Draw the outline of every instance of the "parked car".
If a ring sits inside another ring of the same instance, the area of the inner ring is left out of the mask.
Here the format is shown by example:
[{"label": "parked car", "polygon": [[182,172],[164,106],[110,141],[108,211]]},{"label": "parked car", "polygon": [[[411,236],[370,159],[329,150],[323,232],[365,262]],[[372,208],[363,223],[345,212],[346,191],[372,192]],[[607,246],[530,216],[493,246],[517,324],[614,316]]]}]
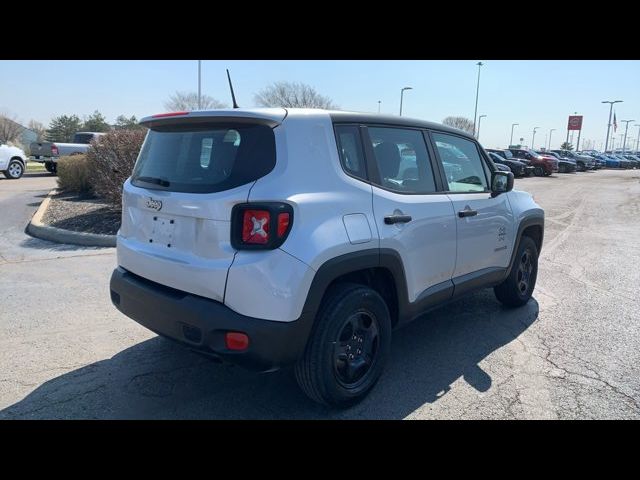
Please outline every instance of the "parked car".
[{"label": "parked car", "polygon": [[622,157],[634,163],[634,168],[640,168],[640,158],[637,157],[637,156],[630,154],[624,154],[626,155],[622,155]]},{"label": "parked car", "polygon": [[518,159],[514,157],[510,150],[506,149],[484,149],[489,153],[493,153],[497,155],[510,162],[517,162],[523,165],[525,170],[525,176],[530,176],[534,175],[535,167],[531,166],[528,160],[524,159]]},{"label": "parked car", "polygon": [[541,151],[535,150],[539,155],[558,161],[558,173],[574,173],[576,170],[576,163],[565,159],[562,159],[546,151]]},{"label": "parked car", "polygon": [[578,171],[584,170],[579,167],[575,160],[565,157],[563,157],[559,154],[553,151],[548,150],[544,152],[547,153],[545,154],[555,158],[559,161],[572,163],[573,169],[573,170]]},{"label": "parked car", "polygon": [[489,156],[496,166],[498,168],[502,169],[506,168],[505,172],[506,171],[511,171],[515,177],[522,177],[526,175],[526,165],[523,163],[516,160],[508,160],[501,156],[496,153],[486,150]]},{"label": "parked car", "polygon": [[44,164],[47,171],[54,174],[57,172],[57,162],[60,156],[65,156],[85,153],[89,148],[92,141],[97,140],[106,133],[96,132],[78,132],[74,134],[73,143],[49,142],[45,141],[41,142],[33,142],[30,146],[31,160]]},{"label": "parked car", "polygon": [[4,144],[0,144],[0,170],[7,179],[17,179],[21,178],[25,171],[28,160],[24,151],[17,147]]},{"label": "parked car", "polygon": [[595,159],[604,164],[602,168],[621,168],[620,162],[619,160],[600,153],[590,155]]},{"label": "parked car", "polygon": [[578,172],[579,171],[584,171],[589,170],[594,168],[595,162],[593,158],[591,157],[579,155],[574,152],[567,150],[550,150],[550,152],[557,153],[560,157],[564,158],[568,158],[576,162]]},{"label": "parked car", "polygon": [[[348,406],[362,399],[378,380],[390,354],[392,330],[422,315],[427,310],[478,288],[493,287],[498,300],[512,308],[528,303],[535,286],[544,229],[544,212],[528,193],[513,190],[513,174],[495,170],[474,136],[439,124],[395,116],[318,110],[275,109],[232,109],[156,115],[140,120],[149,130],[132,174],[123,187],[122,225],[117,236],[117,266],[110,280],[111,301],[119,310],[152,331],[171,338],[198,352],[258,371],[270,371],[292,364],[301,389],[312,399],[326,405]],[[400,172],[402,147],[410,144],[415,164]],[[444,161],[461,167],[454,179],[444,175]]]},{"label": "parked car", "polygon": [[535,168],[536,175],[541,176],[548,176],[555,172],[558,172],[558,160],[551,157],[543,157],[531,149],[525,148],[510,148],[511,153],[518,159],[523,159],[528,160],[530,164]]},{"label": "parked car", "polygon": [[579,152],[579,156],[580,155],[592,158],[594,162],[594,169],[597,170],[603,168],[605,168],[606,164],[606,162],[607,161],[598,159],[595,155],[591,153]]},{"label": "parked car", "polygon": [[625,157],[618,156],[612,153],[607,153],[606,156],[613,161],[619,162],[618,163],[620,168],[629,169],[629,168],[633,168],[633,163],[630,161],[624,158]]}]

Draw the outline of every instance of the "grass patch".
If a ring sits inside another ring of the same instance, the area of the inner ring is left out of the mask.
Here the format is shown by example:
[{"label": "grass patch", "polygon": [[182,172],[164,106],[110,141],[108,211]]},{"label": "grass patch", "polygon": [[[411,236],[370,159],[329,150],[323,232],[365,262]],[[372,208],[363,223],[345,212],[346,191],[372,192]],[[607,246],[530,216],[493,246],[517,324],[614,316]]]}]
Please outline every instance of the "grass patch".
[{"label": "grass patch", "polygon": [[44,166],[44,164],[36,162],[28,162],[27,165],[26,171],[29,172],[45,172],[46,170]]}]

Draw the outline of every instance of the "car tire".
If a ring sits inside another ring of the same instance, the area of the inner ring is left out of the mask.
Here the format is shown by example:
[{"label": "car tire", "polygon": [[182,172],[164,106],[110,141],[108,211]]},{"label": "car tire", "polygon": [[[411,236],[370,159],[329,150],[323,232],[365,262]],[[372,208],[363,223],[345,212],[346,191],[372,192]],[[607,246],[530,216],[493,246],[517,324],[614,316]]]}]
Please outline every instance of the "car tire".
[{"label": "car tire", "polygon": [[495,295],[500,302],[509,307],[519,307],[525,305],[531,297],[536,283],[538,268],[538,250],[534,241],[529,236],[523,236],[518,244],[515,259],[508,276],[503,282],[494,288]]},{"label": "car tire", "polygon": [[325,296],[322,307],[317,316],[303,356],[297,363],[294,369],[297,382],[306,395],[314,401],[328,406],[345,408],[355,404],[364,398],[375,385],[382,372],[390,351],[392,325],[388,308],[382,297],[374,289],[358,284],[343,283],[332,286]]},{"label": "car tire", "polygon": [[7,167],[3,172],[6,178],[15,180],[20,178],[24,175],[25,168],[24,164],[20,161],[16,159],[11,159]]},{"label": "car tire", "polygon": [[50,173],[55,174],[53,175],[57,174],[57,164],[53,162],[45,162],[45,169]]}]

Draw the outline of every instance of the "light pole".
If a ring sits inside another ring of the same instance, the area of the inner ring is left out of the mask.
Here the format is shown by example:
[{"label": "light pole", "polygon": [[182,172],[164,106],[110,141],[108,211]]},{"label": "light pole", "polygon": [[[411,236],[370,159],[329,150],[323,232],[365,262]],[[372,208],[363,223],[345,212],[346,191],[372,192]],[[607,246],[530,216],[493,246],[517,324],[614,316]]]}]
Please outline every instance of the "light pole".
[{"label": "light pole", "polygon": [[639,127],[638,133],[636,141],[636,147],[635,151],[637,152],[639,151],[640,135],[640,125],[638,124],[633,125]]},{"label": "light pole", "polygon": [[381,103],[381,102],[382,101],[378,100],[378,113],[380,113]]},{"label": "light pole", "polygon": [[617,101],[603,101],[600,103],[609,103],[610,105],[610,111],[608,124],[606,140],[605,145],[605,151],[607,151],[609,138],[611,123],[612,112],[613,104],[617,103],[621,103],[624,101],[620,100],[615,100]]},{"label": "light pole", "polygon": [[538,129],[542,127],[534,127],[533,131],[532,142],[531,149],[535,149],[534,145],[534,141],[537,128]]},{"label": "light pole", "polygon": [[477,137],[476,137],[479,141],[480,128],[481,124],[481,120],[483,117],[487,117],[487,115],[480,115],[478,119],[478,126]]},{"label": "light pole", "polygon": [[514,127],[519,125],[518,123],[514,123],[513,125],[512,123],[511,135],[510,139],[509,148],[513,143],[513,137]]},{"label": "light pole", "polygon": [[198,110],[201,110],[201,60],[198,60]]},{"label": "light pole", "polygon": [[552,132],[556,130],[554,129],[550,129],[549,134],[549,139],[548,150],[551,150],[551,140]]},{"label": "light pole", "polygon": [[400,110],[399,114],[400,116],[402,115],[403,99],[403,95],[405,90],[410,90],[413,88],[411,87],[404,87],[401,89],[401,93]]},{"label": "light pole", "polygon": [[629,123],[635,121],[635,119],[631,120],[621,120],[621,122],[625,122],[626,124],[624,136],[623,147],[622,146],[623,151],[623,155],[626,151],[626,144],[627,134]]},{"label": "light pole", "polygon": [[475,105],[474,116],[473,133],[475,137],[476,135],[476,127],[477,111],[479,92],[480,74],[480,70],[483,63],[479,61],[476,65],[478,66],[478,70],[477,87]]}]

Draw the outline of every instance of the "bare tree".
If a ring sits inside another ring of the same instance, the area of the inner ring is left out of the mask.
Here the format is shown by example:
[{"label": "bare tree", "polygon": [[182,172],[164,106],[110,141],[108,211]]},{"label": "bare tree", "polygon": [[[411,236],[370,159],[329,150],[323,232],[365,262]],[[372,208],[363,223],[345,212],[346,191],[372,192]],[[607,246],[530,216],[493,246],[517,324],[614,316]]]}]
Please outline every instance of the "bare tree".
[{"label": "bare tree", "polygon": [[[169,111],[191,111],[199,109],[198,100],[198,96],[196,92],[182,92],[178,91],[169,97],[169,100],[165,102],[164,106]],[[201,97],[201,110],[211,109],[226,108],[227,105],[210,96],[202,94]]]},{"label": "bare tree", "polygon": [[305,84],[294,82],[285,82],[281,81],[272,84],[263,89],[255,95],[254,100],[258,106],[267,107],[311,108],[330,109],[338,108],[333,103],[330,98],[319,94],[313,87]]},{"label": "bare tree", "polygon": [[442,120],[443,124],[466,132],[470,134],[474,134],[474,122],[466,117],[456,116],[449,116]]},{"label": "bare tree", "polygon": [[46,133],[47,128],[40,122],[36,121],[32,119],[33,120],[30,120],[28,124],[28,128],[33,131],[37,134],[37,141],[41,141],[43,140]]},{"label": "bare tree", "polygon": [[15,116],[9,116],[9,114],[0,114],[0,143],[4,144],[9,142],[13,142],[18,140],[23,130],[23,128],[17,121]]}]

